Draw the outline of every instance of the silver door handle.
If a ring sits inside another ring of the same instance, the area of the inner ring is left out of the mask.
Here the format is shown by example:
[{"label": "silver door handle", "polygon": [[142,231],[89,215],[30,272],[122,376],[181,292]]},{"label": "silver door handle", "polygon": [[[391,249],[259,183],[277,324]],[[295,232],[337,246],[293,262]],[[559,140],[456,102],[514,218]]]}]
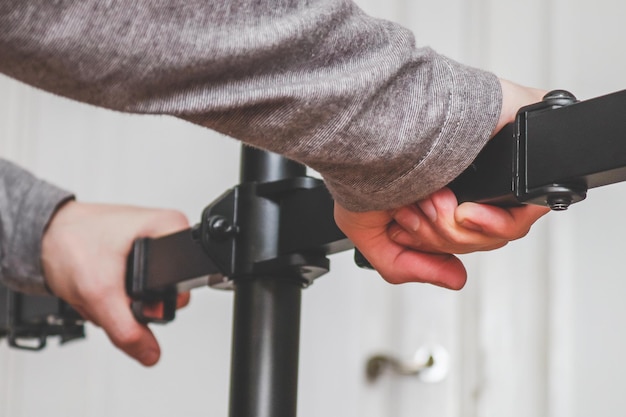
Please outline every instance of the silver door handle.
[{"label": "silver door handle", "polygon": [[389,371],[393,374],[401,376],[414,376],[418,378],[422,381],[432,383],[441,381],[447,376],[449,369],[449,354],[443,347],[436,345],[428,345],[417,350],[412,359],[408,360],[400,360],[390,355],[380,354],[373,355],[366,361],[366,376],[369,382],[374,382],[380,378],[382,374]]}]

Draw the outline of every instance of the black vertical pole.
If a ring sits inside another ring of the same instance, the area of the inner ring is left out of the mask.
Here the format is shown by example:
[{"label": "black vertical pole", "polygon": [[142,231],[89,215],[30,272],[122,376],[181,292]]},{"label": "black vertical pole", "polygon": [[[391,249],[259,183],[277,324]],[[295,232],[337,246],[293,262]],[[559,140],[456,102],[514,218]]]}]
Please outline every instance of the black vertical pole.
[{"label": "black vertical pole", "polygon": [[[295,417],[297,405],[297,390],[301,296],[301,282],[291,277],[268,274],[259,275],[233,276],[235,292],[233,326],[230,407],[230,417]],[[276,253],[278,242],[278,231],[279,205],[269,200],[255,203],[248,216],[239,220],[240,233],[245,234],[248,244],[243,248],[238,248],[240,259],[254,255],[259,259],[259,252]],[[241,159],[241,183],[262,183],[306,175],[306,167],[277,155],[244,146]]]}]

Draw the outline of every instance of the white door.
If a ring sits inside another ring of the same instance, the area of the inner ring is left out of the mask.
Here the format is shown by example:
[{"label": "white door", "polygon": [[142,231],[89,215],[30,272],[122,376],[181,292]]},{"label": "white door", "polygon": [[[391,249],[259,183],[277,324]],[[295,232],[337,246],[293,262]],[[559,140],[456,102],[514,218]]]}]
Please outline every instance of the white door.
[{"label": "white door", "polygon": [[[587,201],[541,221],[527,238],[496,252],[466,256],[470,277],[467,287],[458,293],[421,285],[389,286],[372,272],[355,269],[348,253],[333,257],[332,272],[303,292],[299,413],[302,417],[324,416],[459,417],[574,417],[626,415],[626,401],[620,376],[626,374],[626,340],[619,324],[626,315],[622,294],[626,293],[622,262],[626,232],[624,185],[592,191]],[[239,146],[235,141],[171,118],[123,115],[74,103],[0,78],[0,154],[16,160],[46,178],[76,192],[81,200],[180,208],[195,222],[204,206],[237,181]],[[172,324],[155,328],[163,348],[162,362],[154,369],[142,369],[114,349],[98,328],[88,327],[88,339],[33,354],[0,347],[0,417],[61,416],[227,416],[232,294],[208,289],[196,289],[191,304]],[[429,45],[455,59],[493,71],[506,78],[542,88],[567,88],[583,99],[621,89],[625,86],[626,60],[622,52],[626,34],[622,21],[626,6],[617,1],[601,0],[589,4],[583,1],[396,0],[383,3],[366,0],[358,2],[371,14],[398,21],[414,30],[419,45]],[[450,354],[448,376],[439,383],[425,383],[416,378],[385,374],[373,383],[365,379],[365,364],[370,356],[383,352],[408,361],[419,347],[438,344]]]}]

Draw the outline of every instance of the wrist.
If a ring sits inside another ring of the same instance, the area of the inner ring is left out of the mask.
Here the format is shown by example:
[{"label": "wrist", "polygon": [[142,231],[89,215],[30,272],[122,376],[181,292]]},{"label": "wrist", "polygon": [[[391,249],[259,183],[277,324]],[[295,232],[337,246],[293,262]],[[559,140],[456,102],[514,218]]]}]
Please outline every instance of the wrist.
[{"label": "wrist", "polygon": [[60,248],[64,246],[65,242],[63,235],[64,225],[75,216],[74,212],[81,206],[81,203],[77,202],[73,196],[59,203],[50,218],[44,230],[41,240],[41,265],[44,284],[45,288],[52,294],[56,294],[55,284],[50,280],[60,256],[69,256],[70,254],[59,253]]},{"label": "wrist", "polygon": [[498,122],[495,128],[492,136],[499,132],[503,127],[509,123],[514,122],[518,111],[521,107],[541,101],[546,92],[545,90],[527,87],[502,79],[500,79],[502,94],[502,106]]}]

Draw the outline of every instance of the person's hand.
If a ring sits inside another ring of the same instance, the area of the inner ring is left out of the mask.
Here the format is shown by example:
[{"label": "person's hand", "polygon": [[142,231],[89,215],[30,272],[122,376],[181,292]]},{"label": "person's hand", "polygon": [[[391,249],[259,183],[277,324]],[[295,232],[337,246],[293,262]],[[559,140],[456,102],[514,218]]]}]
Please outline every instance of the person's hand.
[{"label": "person's hand", "polygon": [[393,211],[352,212],[335,203],[334,213],[336,222],[339,227],[361,252],[369,262],[386,281],[396,284],[410,282],[419,282],[428,283],[451,289],[461,289],[466,282],[466,271],[461,261],[453,255],[429,253],[413,249],[412,247],[395,242],[388,230],[394,221],[392,215]]},{"label": "person's hand", "polygon": [[[418,250],[436,253],[465,253],[497,249],[511,241],[525,236],[534,222],[550,210],[546,208],[531,205],[506,209],[483,204],[469,203],[458,205],[454,193],[445,188],[414,204],[393,211],[394,224],[390,225],[389,234],[396,243]],[[500,80],[503,98],[502,109],[494,134],[507,124],[514,121],[519,108],[541,101],[546,91],[522,86],[505,80]]]},{"label": "person's hand", "polygon": [[[455,195],[448,189],[443,189],[418,203],[393,210],[355,213],[335,204],[335,219],[338,225],[384,279],[393,283],[424,282],[452,289],[461,289],[466,282],[466,272],[461,261],[452,254],[495,249],[504,246],[507,242],[524,236],[536,220],[548,211],[546,208],[530,206],[505,209],[481,204],[467,203],[458,206]],[[508,123],[513,122],[520,107],[540,101],[545,94],[544,90],[525,87],[505,80],[501,80],[503,99],[501,114],[492,136]]]},{"label": "person's hand", "polygon": [[502,95],[502,106],[498,121],[492,133],[492,137],[497,133],[507,124],[515,121],[516,116],[519,109],[524,106],[540,102],[548,91],[524,86],[506,80],[500,79]]},{"label": "person's hand", "polygon": [[512,241],[525,236],[534,222],[550,210],[545,207],[529,205],[517,207],[503,208],[485,204],[469,203],[458,205],[455,196],[450,189],[445,188],[416,203],[393,211],[394,223],[390,224],[388,231],[390,237],[395,243],[421,251],[435,253],[454,253],[458,254],[497,249]]},{"label": "person's hand", "polygon": [[[65,204],[56,212],[43,236],[42,245],[42,264],[47,285],[54,294],[67,302],[87,319],[104,329],[113,344],[145,366],[155,365],[160,356],[160,348],[154,336],[148,327],[137,322],[130,309],[130,301],[125,291],[125,278],[126,260],[134,240],[140,237],[155,237],[175,232],[189,227],[187,218],[177,211],[97,204],[89,204],[72,201]],[[179,295],[178,308],[188,304],[189,297],[187,293]]]},{"label": "person's hand", "polygon": [[467,203],[459,205],[452,191],[446,188],[415,204],[390,211],[374,211],[361,213],[351,212],[335,203],[335,220],[340,228],[384,279],[392,283],[423,282],[451,289],[461,289],[466,282],[467,274],[461,261],[453,255],[479,251],[494,250],[526,235],[534,222],[550,210],[544,207],[527,205],[519,207],[503,208],[483,204]]}]

